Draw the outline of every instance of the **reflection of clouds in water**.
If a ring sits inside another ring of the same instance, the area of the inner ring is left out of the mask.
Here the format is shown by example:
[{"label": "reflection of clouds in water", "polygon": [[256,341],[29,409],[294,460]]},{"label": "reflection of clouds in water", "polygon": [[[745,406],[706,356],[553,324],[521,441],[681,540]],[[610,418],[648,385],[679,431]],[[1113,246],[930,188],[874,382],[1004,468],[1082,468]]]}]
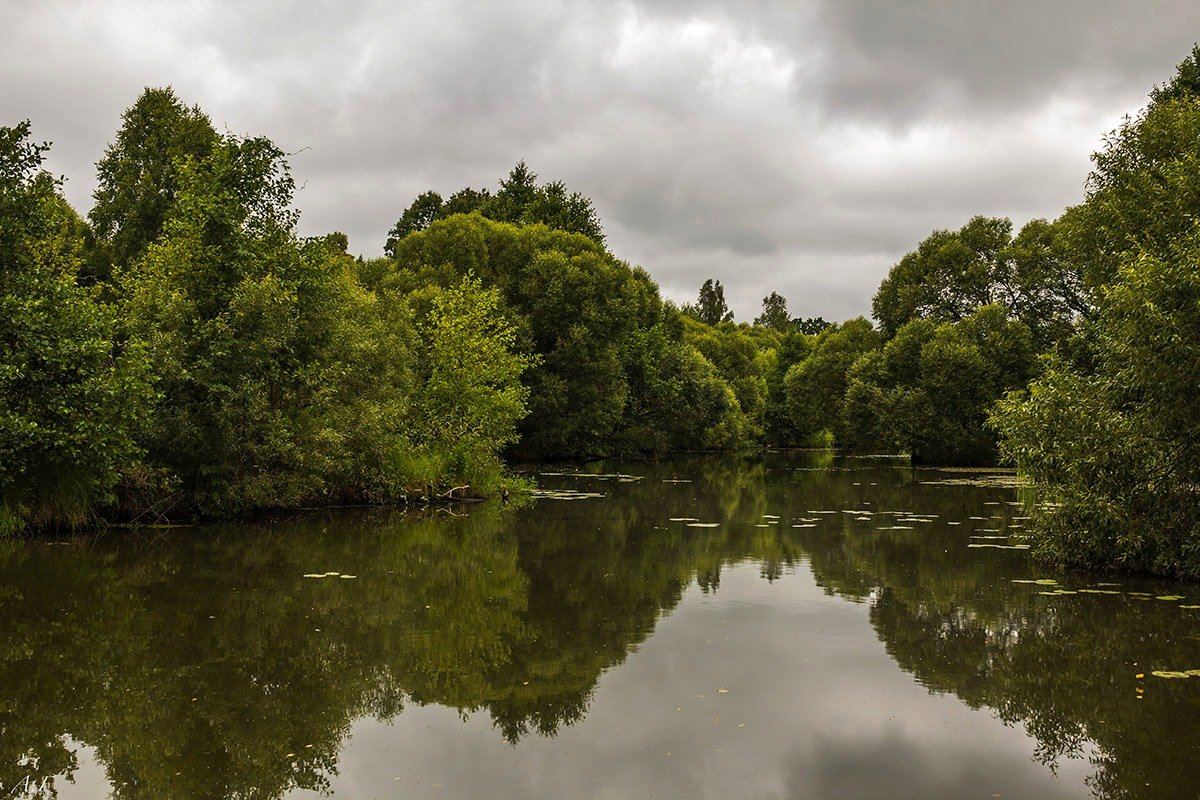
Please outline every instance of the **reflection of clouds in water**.
[{"label": "reflection of clouds in water", "polygon": [[953,696],[931,695],[894,666],[860,607],[830,596],[814,584],[807,567],[772,585],[762,580],[754,563],[727,568],[715,596],[690,588],[677,608],[658,622],[657,631],[620,666],[603,674],[585,718],[550,738],[529,736],[510,747],[500,744],[485,715],[473,714],[464,725],[446,708],[409,709],[391,728],[366,720],[355,725],[333,789],[344,796],[372,796],[398,785],[411,797],[685,797],[721,799],[735,797],[843,798],[972,796],[943,792],[994,786],[1008,797],[1078,797],[1086,770],[1073,763],[1063,764],[1058,782],[1029,758],[1037,745],[1019,730],[1004,725],[985,711],[968,710]]},{"label": "reflection of clouds in water", "polygon": [[844,737],[818,737],[810,750],[796,754],[788,765],[784,798],[820,798],[824,800],[862,800],[866,798],[887,798],[891,800],[927,800],[932,797],[961,798],[997,796],[1046,800],[1083,796],[1082,781],[1056,780],[1046,773],[1028,770],[1028,756],[1009,750],[988,751],[944,740],[932,742],[923,734],[918,737],[890,730],[874,741]]}]

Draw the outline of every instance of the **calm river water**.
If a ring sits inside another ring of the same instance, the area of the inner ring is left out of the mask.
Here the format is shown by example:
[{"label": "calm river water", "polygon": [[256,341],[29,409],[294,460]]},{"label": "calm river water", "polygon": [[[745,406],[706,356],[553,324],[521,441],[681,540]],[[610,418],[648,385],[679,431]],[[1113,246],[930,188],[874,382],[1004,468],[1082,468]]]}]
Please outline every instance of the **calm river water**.
[{"label": "calm river water", "polygon": [[1017,490],[964,473],[908,469],[906,463],[814,452],[742,460],[725,458],[613,463],[533,472],[545,495],[520,510],[488,504],[407,515],[393,511],[334,510],[276,524],[147,530],[3,545],[0,567],[0,800],[21,797],[100,798],[846,798],[1200,798],[1200,677],[1158,677],[1200,668],[1200,586],[1093,575],[1057,575],[1034,567],[1018,544],[1026,513]]}]

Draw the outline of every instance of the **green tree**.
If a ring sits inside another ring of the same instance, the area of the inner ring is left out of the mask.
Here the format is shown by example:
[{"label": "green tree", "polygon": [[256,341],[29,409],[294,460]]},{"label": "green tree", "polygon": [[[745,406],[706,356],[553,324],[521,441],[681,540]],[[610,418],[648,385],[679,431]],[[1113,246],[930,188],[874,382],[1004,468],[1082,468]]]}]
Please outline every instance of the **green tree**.
[{"label": "green tree", "polygon": [[848,373],[855,362],[864,354],[880,346],[880,335],[865,318],[857,318],[825,330],[816,338],[811,355],[789,369],[784,379],[787,410],[796,436],[805,443],[815,441],[823,432],[832,432],[836,441],[847,439],[842,422],[842,407],[848,384]]},{"label": "green tree", "polygon": [[1090,308],[1082,292],[1078,267],[1066,256],[1068,232],[1064,224],[1035,220],[1027,224],[1014,239],[1010,219],[975,216],[957,231],[935,231],[893,267],[873,298],[873,312],[885,336],[890,338],[907,322],[918,317],[953,323],[988,305],[998,304],[1031,328],[1043,349],[1069,333],[1074,318]]},{"label": "green tree", "polygon": [[403,213],[400,218],[390,231],[384,249],[385,254],[390,257],[395,255],[395,248],[398,241],[411,233],[425,229],[434,219],[438,217],[443,207],[442,197],[436,191],[426,191],[419,195]]},{"label": "green tree", "polygon": [[[180,187],[180,165],[187,158],[202,159],[209,155],[220,140],[208,117],[197,107],[186,107],[170,88],[146,88],[135,104],[123,114],[121,128],[97,165],[97,186],[89,218],[111,264],[125,266],[140,256],[161,234]],[[107,270],[97,277],[107,278]]]},{"label": "green tree", "polygon": [[590,199],[578,192],[570,192],[562,181],[554,181],[541,185],[537,183],[538,176],[521,160],[500,183],[499,191],[493,195],[487,190],[477,190],[467,187],[455,192],[445,203],[437,192],[429,191],[423,193],[406,209],[389,234],[384,249],[387,256],[395,256],[397,242],[409,234],[426,229],[434,220],[445,219],[457,214],[478,213],[489,219],[520,225],[542,224],[552,229],[585,235],[603,247],[605,235],[597,213]]},{"label": "green tree", "polygon": [[1200,576],[1200,526],[1195,486],[1200,485],[1200,453],[1194,433],[1199,424],[1194,397],[1199,365],[1194,344],[1200,331],[1200,289],[1194,268],[1200,255],[1200,236],[1194,218],[1200,192],[1200,97],[1194,90],[1200,52],[1194,49],[1171,82],[1155,90],[1148,108],[1111,135],[1096,160],[1086,200],[1063,216],[1071,237],[1071,257],[1077,260],[1097,307],[1092,320],[1047,359],[1044,374],[1030,386],[1028,395],[1009,395],[994,418],[1004,454],[1032,479],[1046,503],[1036,511],[1035,551],[1052,560],[1073,565],[1127,569]]},{"label": "green tree", "polygon": [[611,452],[613,434],[621,427],[631,398],[625,355],[631,338],[657,325],[662,317],[662,302],[649,275],[614,258],[592,239],[538,225],[514,225],[495,222],[477,215],[460,215],[434,222],[428,229],[400,241],[394,261],[372,267],[368,283],[380,290],[419,294],[424,287],[457,285],[467,273],[473,273],[485,287],[498,289],[518,328],[517,350],[541,360],[523,375],[530,392],[530,416],[521,424],[521,451],[546,456],[593,455]]},{"label": "green tree", "polygon": [[1044,375],[1031,384],[1028,395],[1012,394],[1002,404],[992,421],[1002,436],[1003,452],[1034,482],[1043,501],[1036,511],[1034,544],[1037,554],[1059,563],[1088,567],[1110,567],[1200,577],[1200,440],[1200,417],[1195,400],[1196,375],[1200,375],[1200,358],[1194,345],[1200,330],[1200,283],[1194,266],[1200,258],[1200,230],[1176,245],[1174,256],[1162,257],[1146,254],[1129,262],[1102,296],[1099,314],[1076,353],[1056,353],[1048,362]]},{"label": "green tree", "polygon": [[949,464],[987,464],[996,461],[995,437],[985,426],[987,411],[1006,392],[1025,385],[1033,373],[1035,352],[1031,333],[1022,322],[1008,318],[1003,306],[985,306],[959,322],[936,324],[921,317],[907,322],[881,350],[866,354],[850,369],[843,413],[845,444],[860,448],[907,451],[915,461]]},{"label": "green tree", "polygon": [[334,499],[376,497],[389,486],[388,453],[403,445],[402,426],[410,389],[408,331],[405,308],[376,302],[355,280],[354,261],[338,249],[335,238],[301,241],[295,234],[296,213],[291,209],[293,182],[282,153],[266,139],[225,139],[204,159],[179,162],[179,189],[163,234],[138,261],[118,274],[123,313],[133,337],[149,346],[162,392],[146,442],[150,460],[177,475],[201,511],[226,513]]},{"label": "green tree", "polygon": [[1176,243],[1190,235],[1193,214],[1200,201],[1200,102],[1200,94],[1195,77],[1200,67],[1200,54],[1194,49],[1190,57],[1179,65],[1175,78],[1153,92],[1150,103],[1136,118],[1129,118],[1106,138],[1105,147],[1093,155],[1094,169],[1088,178],[1085,202],[1068,210],[1059,221],[1068,237],[1070,258],[1093,302],[1099,302],[1103,286],[1116,279],[1121,265],[1145,252],[1169,258]]},{"label": "green tree", "polygon": [[59,184],[40,167],[48,146],[29,143],[29,122],[0,128],[0,534],[12,533],[30,523],[42,525],[76,525],[86,521],[113,498],[121,473],[136,462],[140,454],[135,439],[150,407],[152,393],[145,355],[141,347],[118,345],[113,311],[76,284],[84,241],[84,224],[59,193]]},{"label": "green tree", "polygon": [[450,462],[449,475],[463,481],[500,472],[497,456],[501,449],[517,440],[517,425],[526,414],[529,390],[520,383],[520,375],[537,361],[534,357],[512,352],[516,342],[515,328],[502,315],[500,293],[495,289],[483,289],[478,279],[469,273],[458,286],[434,291],[428,316],[421,324],[420,369],[421,384],[414,402],[413,422],[415,443]]},{"label": "green tree", "polygon": [[813,317],[811,318],[796,318],[792,320],[792,327],[802,333],[815,336],[823,331],[832,324],[821,317]]},{"label": "green tree", "polygon": [[710,278],[705,281],[700,290],[696,305],[685,305],[682,311],[708,325],[716,325],[722,322],[732,322],[733,314],[729,310],[725,300],[724,290],[721,282]]},{"label": "green tree", "polygon": [[754,320],[754,324],[780,331],[786,330],[791,322],[787,309],[787,300],[777,292],[773,292],[762,299],[762,314]]}]

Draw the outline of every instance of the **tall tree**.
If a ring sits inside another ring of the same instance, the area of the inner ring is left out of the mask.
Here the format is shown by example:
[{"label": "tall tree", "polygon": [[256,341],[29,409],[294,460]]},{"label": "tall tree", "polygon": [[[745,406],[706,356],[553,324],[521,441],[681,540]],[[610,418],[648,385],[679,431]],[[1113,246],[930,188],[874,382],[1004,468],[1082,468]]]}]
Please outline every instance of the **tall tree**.
[{"label": "tall tree", "polygon": [[689,304],[684,306],[683,310],[690,315],[709,325],[716,325],[722,322],[728,322],[733,320],[733,314],[729,311],[725,298],[723,286],[720,281],[710,278],[705,281],[700,290],[696,305]]},{"label": "tall tree", "polygon": [[219,142],[207,158],[180,163],[179,191],[160,238],[118,278],[123,311],[132,334],[151,348],[162,392],[146,442],[151,458],[177,475],[200,509],[210,513],[239,513],[261,507],[285,507],[340,498],[394,498],[389,463],[404,447],[403,422],[411,392],[406,321],[402,308],[377,303],[355,281],[354,260],[340,251],[337,236],[303,241],[295,235],[297,215],[291,205],[294,184],[282,152],[267,139],[229,139]]},{"label": "tall tree", "polygon": [[1027,395],[1010,394],[992,420],[1001,434],[1003,451],[1033,481],[1045,502],[1034,511],[1034,550],[1060,563],[1093,567],[1121,568],[1200,577],[1200,448],[1200,409],[1195,400],[1200,376],[1200,272],[1200,233],[1195,212],[1200,206],[1200,96],[1195,91],[1200,65],[1200,50],[1193,50],[1172,82],[1156,90],[1147,109],[1110,136],[1096,160],[1087,198],[1064,217],[1070,228],[1073,258],[1078,259],[1098,308],[1070,341],[1048,357],[1044,374],[1031,385]]},{"label": "tall tree", "polygon": [[777,292],[773,292],[762,299],[762,314],[754,320],[754,324],[780,331],[784,331],[789,327],[790,321],[787,308],[787,300]]},{"label": "tall tree", "polygon": [[219,138],[208,117],[197,107],[186,107],[170,88],[146,88],[135,104],[123,114],[121,128],[97,165],[97,187],[94,193],[95,204],[88,216],[113,265],[125,265],[137,258],[162,234],[165,221],[180,189],[180,165],[188,158],[203,159],[211,153]]}]

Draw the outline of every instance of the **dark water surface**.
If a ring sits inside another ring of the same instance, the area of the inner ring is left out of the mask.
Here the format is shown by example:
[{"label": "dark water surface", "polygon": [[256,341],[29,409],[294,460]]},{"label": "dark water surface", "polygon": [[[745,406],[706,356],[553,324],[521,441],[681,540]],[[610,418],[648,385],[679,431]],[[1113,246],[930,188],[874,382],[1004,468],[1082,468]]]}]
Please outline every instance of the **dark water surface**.
[{"label": "dark water surface", "polygon": [[749,460],[722,458],[595,465],[592,475],[538,474],[550,495],[521,510],[486,504],[417,515],[380,511],[323,512],[284,524],[145,531],[3,546],[0,568],[0,800],[12,797],[257,798],[333,796],[340,798],[1151,798],[1200,798],[1200,677],[1157,678],[1152,672],[1200,669],[1200,608],[1200,587],[1117,577],[1052,575],[1031,566],[1024,550],[970,545],[1011,545],[1021,530],[1024,513],[1016,489],[961,482],[962,473],[911,470],[897,462],[808,453]]}]

